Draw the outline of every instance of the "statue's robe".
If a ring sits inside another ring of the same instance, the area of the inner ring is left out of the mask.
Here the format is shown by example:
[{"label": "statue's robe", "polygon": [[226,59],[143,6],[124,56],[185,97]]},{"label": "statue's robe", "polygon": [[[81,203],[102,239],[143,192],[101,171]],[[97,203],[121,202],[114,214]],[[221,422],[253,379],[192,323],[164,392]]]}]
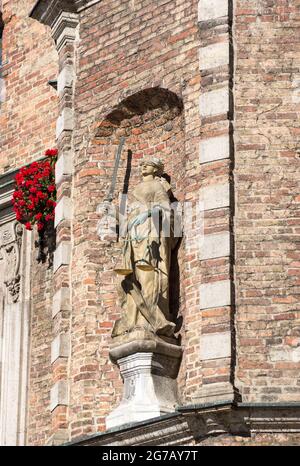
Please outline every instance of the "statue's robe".
[{"label": "statue's robe", "polygon": [[[169,307],[169,281],[172,250],[177,242],[173,235],[173,215],[169,196],[167,191],[170,187],[168,183],[163,183],[156,178],[149,181],[144,181],[136,186],[128,200],[129,206],[129,212],[123,251],[124,269],[132,269],[132,274],[128,275],[121,283],[120,295],[123,314],[122,318],[116,322],[113,332],[113,336],[117,336],[138,328],[147,329],[155,333],[170,336],[174,333],[175,324],[171,322],[171,317]],[[153,269],[147,271],[140,269],[139,265],[150,265]]]}]

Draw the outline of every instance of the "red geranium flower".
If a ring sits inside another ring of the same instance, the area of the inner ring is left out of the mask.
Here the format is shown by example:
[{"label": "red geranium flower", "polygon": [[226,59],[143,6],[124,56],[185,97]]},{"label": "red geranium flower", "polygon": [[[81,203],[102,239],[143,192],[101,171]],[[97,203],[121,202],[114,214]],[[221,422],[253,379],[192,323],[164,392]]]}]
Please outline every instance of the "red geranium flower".
[{"label": "red geranium flower", "polygon": [[46,203],[48,207],[54,207],[56,206],[56,202],[51,199],[48,199]]},{"label": "red geranium flower", "polygon": [[37,191],[36,195],[37,197],[38,198],[43,199],[47,196],[41,191]]},{"label": "red geranium flower", "polygon": [[55,198],[56,198],[55,175],[54,171],[55,167],[56,157],[58,153],[57,149],[48,149],[45,155],[49,158],[45,160],[32,162],[30,166],[24,167],[15,175],[16,188],[12,198],[13,209],[15,213],[17,221],[23,222],[28,230],[32,230],[33,225],[36,224],[38,231],[42,231],[46,226],[45,222],[53,221],[54,217],[54,209],[56,205]]},{"label": "red geranium flower", "polygon": [[18,190],[19,191],[15,191],[13,194],[13,198],[14,200],[18,199],[22,199],[23,197],[23,192]]},{"label": "red geranium flower", "polygon": [[58,155],[58,150],[56,149],[48,149],[45,153],[46,156],[50,157],[54,157]]}]

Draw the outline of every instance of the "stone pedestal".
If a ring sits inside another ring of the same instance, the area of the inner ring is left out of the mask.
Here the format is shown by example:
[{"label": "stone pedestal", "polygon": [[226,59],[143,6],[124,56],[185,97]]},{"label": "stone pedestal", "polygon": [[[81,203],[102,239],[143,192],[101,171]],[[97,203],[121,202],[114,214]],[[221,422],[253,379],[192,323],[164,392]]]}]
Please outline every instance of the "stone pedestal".
[{"label": "stone pedestal", "polygon": [[128,337],[121,339],[116,338],[110,352],[111,360],[119,366],[124,385],[123,396],[120,405],[110,413],[106,420],[107,429],[142,421],[173,412],[178,404],[177,395],[177,378],[182,352],[175,339],[163,340],[152,334],[148,334],[144,331],[134,331]]}]

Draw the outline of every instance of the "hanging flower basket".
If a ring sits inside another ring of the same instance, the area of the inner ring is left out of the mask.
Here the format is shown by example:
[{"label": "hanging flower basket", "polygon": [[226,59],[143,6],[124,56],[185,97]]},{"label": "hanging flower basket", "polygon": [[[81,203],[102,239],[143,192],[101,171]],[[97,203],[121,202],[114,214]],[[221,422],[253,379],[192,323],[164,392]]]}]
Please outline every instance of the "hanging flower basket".
[{"label": "hanging flower basket", "polygon": [[40,237],[37,245],[39,249],[38,261],[45,262],[47,255],[43,250],[48,246],[49,253],[56,246],[50,245],[50,239],[54,234],[54,212],[56,204],[55,165],[58,153],[57,149],[50,149],[45,152],[46,159],[36,162],[31,163],[28,167],[23,167],[17,174],[15,178],[16,184],[16,188],[13,194],[13,209],[16,216],[16,220],[25,225],[26,230],[32,230],[35,225]]}]

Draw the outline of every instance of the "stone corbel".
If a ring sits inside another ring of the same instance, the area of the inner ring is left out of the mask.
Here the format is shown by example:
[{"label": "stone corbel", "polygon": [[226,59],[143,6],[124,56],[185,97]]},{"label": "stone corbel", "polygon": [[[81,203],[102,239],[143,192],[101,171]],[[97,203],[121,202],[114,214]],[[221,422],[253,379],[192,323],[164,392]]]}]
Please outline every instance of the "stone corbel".
[{"label": "stone corbel", "polygon": [[38,0],[33,7],[29,15],[32,18],[37,20],[42,23],[51,27],[53,26],[59,16],[63,13],[75,13],[75,14],[79,12],[93,2],[90,0]]},{"label": "stone corbel", "polygon": [[76,13],[62,12],[61,13],[53,25],[52,30],[52,36],[56,44],[56,47],[58,52],[65,46],[69,43],[74,42],[76,37],[76,30],[78,23],[78,16]]},{"label": "stone corbel", "polygon": [[75,39],[77,26],[79,21],[78,17],[78,13],[82,8],[90,3],[88,0],[39,0],[34,6],[29,15],[32,18],[37,20],[43,24],[51,27],[53,39],[54,39],[58,51],[69,42],[73,42]]}]

